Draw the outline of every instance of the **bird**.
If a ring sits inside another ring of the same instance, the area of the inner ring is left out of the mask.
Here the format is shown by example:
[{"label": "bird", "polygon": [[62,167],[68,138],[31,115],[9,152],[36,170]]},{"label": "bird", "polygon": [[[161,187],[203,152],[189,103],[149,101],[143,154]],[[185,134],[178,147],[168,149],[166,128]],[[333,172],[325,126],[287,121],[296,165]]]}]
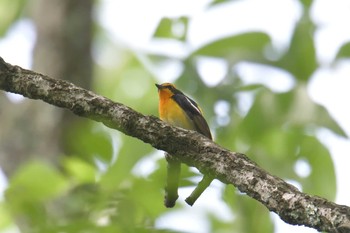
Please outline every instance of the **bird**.
[{"label": "bird", "polygon": [[[199,133],[212,140],[212,136],[208,124],[203,115],[202,111],[197,103],[175,87],[175,85],[170,83],[164,83],[162,84],[155,84],[158,90],[159,100],[159,115],[160,119],[172,125],[186,129],[196,131]],[[165,206],[169,208],[174,207],[178,196],[177,190],[178,190],[181,167],[181,163],[177,160],[173,158],[166,153],[167,167],[167,177],[165,191],[165,198],[164,202]],[[210,184],[214,179],[208,175],[204,175],[203,178],[190,196],[185,199],[186,203],[192,206],[202,193]]]}]

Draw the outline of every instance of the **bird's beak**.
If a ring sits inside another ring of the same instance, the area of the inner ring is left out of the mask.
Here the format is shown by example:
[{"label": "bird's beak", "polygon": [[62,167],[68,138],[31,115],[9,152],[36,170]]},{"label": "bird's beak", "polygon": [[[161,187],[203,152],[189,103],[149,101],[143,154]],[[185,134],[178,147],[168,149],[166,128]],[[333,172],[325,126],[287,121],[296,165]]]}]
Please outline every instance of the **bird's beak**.
[{"label": "bird's beak", "polygon": [[156,84],[155,85],[158,89],[158,90],[162,89],[162,85]]}]

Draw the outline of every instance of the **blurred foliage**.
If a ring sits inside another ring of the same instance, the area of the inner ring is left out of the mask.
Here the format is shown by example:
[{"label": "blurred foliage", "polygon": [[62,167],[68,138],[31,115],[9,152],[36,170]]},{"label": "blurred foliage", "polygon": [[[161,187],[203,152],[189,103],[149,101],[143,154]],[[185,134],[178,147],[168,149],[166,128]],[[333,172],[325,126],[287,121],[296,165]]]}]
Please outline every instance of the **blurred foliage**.
[{"label": "blurred foliage", "polygon": [[[228,205],[235,217],[232,221],[223,228],[223,223],[219,219],[217,229],[222,228],[226,230],[223,232],[273,232],[273,224],[270,218],[269,214],[266,214],[266,208],[261,204],[257,202],[252,202],[250,198],[245,195],[238,192],[232,185],[227,185],[224,190],[222,197],[224,202]],[[215,232],[214,228],[211,232]]]},{"label": "blurred foliage", "polygon": [[238,0],[213,0],[210,5],[211,8],[212,6],[221,4],[226,3],[232,1],[240,1]]},{"label": "blurred foliage", "polygon": [[179,18],[174,18],[176,19],[168,18],[163,18],[160,22],[154,34],[154,38],[161,38],[174,39],[178,40],[185,41],[186,39],[188,28],[188,24],[189,20],[188,17],[181,17]]},{"label": "blurred foliage", "polygon": [[295,30],[291,39],[289,50],[285,53],[283,57],[273,64],[278,67],[282,68],[291,73],[297,79],[301,81],[308,81],[308,80],[316,69],[317,67],[317,61],[315,48],[313,36],[314,30],[314,26],[308,17],[304,15],[300,20],[296,26]]},{"label": "blurred foliage", "polygon": [[342,45],[337,54],[337,58],[349,58],[350,56],[350,42],[347,43],[343,45]]},{"label": "blurred foliage", "polygon": [[[284,179],[298,183],[303,191],[333,200],[336,192],[334,167],[329,150],[316,138],[316,131],[321,128],[326,128],[343,137],[346,135],[326,109],[313,101],[306,91],[311,76],[319,67],[316,56],[313,33],[315,28],[306,11],[300,20],[296,26],[288,48],[278,59],[273,60],[266,58],[266,48],[271,45],[270,35],[262,32],[248,32],[217,39],[192,52],[182,60],[183,70],[175,84],[186,93],[198,100],[213,131],[217,143],[232,150],[245,153],[267,171]],[[163,206],[163,191],[167,164],[161,155],[149,145],[110,129],[98,123],[84,120],[77,124],[65,143],[69,144],[72,154],[61,158],[58,169],[42,162],[34,161],[18,171],[17,175],[11,178],[6,193],[6,201],[0,203],[0,230],[5,229],[12,223],[24,220],[28,224],[35,227],[32,232],[177,232],[171,229],[160,229],[156,223],[159,218],[170,211]],[[94,91],[116,101],[131,107],[144,114],[157,115],[158,96],[154,84],[158,82],[155,73],[140,57],[147,57],[147,62],[160,65],[159,61],[177,59],[161,55],[131,50],[112,41],[100,30],[96,36],[96,46],[101,54],[113,55],[113,65],[95,64]],[[213,212],[207,211],[207,219],[210,223],[210,232],[273,232],[274,228],[269,211],[262,205],[236,190],[231,184],[223,189],[222,200],[233,215],[232,221],[223,220],[216,217]],[[235,66],[243,61],[248,61],[272,66],[290,73],[294,79],[294,87],[283,93],[273,91],[261,83],[245,85],[244,78],[234,71]],[[228,64],[228,69],[224,79],[215,86],[207,86],[198,71],[196,60],[201,57],[211,57],[220,58]],[[168,39],[186,43],[190,18],[186,17],[161,19],[154,35],[155,39]],[[0,2],[0,10],[6,3],[7,11],[2,10],[2,20],[0,26],[0,32],[2,36],[22,10],[25,1],[4,1]],[[183,165],[181,186],[194,186],[190,178],[198,175],[192,170]],[[239,107],[241,93],[252,97],[252,104],[245,113]],[[300,175],[296,169],[296,164],[302,161],[310,167],[310,174]],[[224,116],[219,114],[214,108],[220,100],[230,106]],[[337,58],[349,57],[349,43],[340,48]],[[174,210],[185,211],[183,197],[180,197]],[[313,1],[300,1],[307,10]],[[217,0],[208,7],[214,7],[218,4],[229,1]],[[221,123],[220,118],[225,116],[228,121]]]},{"label": "blurred foliage", "polygon": [[220,39],[213,42],[209,44],[204,46],[193,53],[190,59],[192,59],[196,56],[204,56],[224,58],[231,65],[239,61],[246,60],[255,61],[259,60],[264,59],[263,54],[264,50],[267,45],[271,43],[269,36],[267,34],[259,32],[249,32]]},{"label": "blurred foliage", "polygon": [[26,4],[26,0],[0,0],[0,13],[1,17],[0,24],[0,37],[3,37],[7,31],[13,23],[16,20],[20,17],[23,10]]}]

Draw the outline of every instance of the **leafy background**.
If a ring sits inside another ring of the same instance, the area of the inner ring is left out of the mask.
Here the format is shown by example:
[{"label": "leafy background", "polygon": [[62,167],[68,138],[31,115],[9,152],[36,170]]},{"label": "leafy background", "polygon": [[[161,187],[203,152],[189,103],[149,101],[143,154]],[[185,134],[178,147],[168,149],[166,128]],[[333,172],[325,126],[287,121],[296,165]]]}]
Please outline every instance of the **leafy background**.
[{"label": "leafy background", "polygon": [[[250,2],[248,10],[274,2],[259,3],[252,1],[206,1],[203,8],[195,7],[191,11],[201,11],[201,17],[208,20],[207,30],[220,26],[226,34],[216,32],[210,40],[193,43],[196,33],[194,25],[199,16],[185,11],[178,15],[164,13],[161,17],[154,17],[154,28],[149,27],[140,20],[121,22],[109,15],[119,5],[110,1],[94,1],[93,68],[92,90],[113,100],[127,105],[144,114],[157,115],[157,95],[154,83],[171,81],[200,104],[210,125],[217,143],[231,150],[245,153],[267,171],[296,185],[305,192],[334,200],[337,188],[334,163],[329,150],[320,138],[320,129],[346,139],[346,134],[326,108],[310,98],[309,87],[316,73],[323,69],[334,69],[337,64],[344,63],[349,66],[349,42],[339,43],[336,55],[326,62],[320,58],[315,35],[321,27],[312,16],[314,1],[293,1],[298,9],[290,33],[284,43],[277,43],[271,31],[251,29],[248,25],[244,31],[232,32],[230,21],[217,25],[212,12],[230,8],[234,14],[242,2]],[[166,166],[162,153],[139,141],[107,128],[98,123],[80,119],[75,120],[63,137],[65,151],[52,162],[35,159],[30,159],[16,168],[11,175],[0,206],[0,230],[7,232],[16,232],[30,229],[34,232],[276,232],[276,217],[260,204],[240,193],[232,186],[226,186],[215,181],[192,208],[185,205],[184,199],[191,191],[199,176],[198,171],[183,166],[180,197],[174,210],[163,207],[163,193]],[[21,22],[31,22],[31,1],[18,1],[1,0],[0,5],[2,19],[0,23],[0,35],[6,38],[10,30]],[[125,41],[125,35],[116,35],[111,26],[117,28],[122,26],[130,28],[136,38],[144,36],[142,32],[148,29],[151,35],[146,44]],[[146,3],[135,1],[138,9],[152,9],[152,2]],[[2,111],[0,121],[11,121]],[[132,18],[140,12],[135,8],[135,12],[129,12]],[[185,10],[191,3],[181,3]],[[11,98],[2,94],[0,98]]]}]

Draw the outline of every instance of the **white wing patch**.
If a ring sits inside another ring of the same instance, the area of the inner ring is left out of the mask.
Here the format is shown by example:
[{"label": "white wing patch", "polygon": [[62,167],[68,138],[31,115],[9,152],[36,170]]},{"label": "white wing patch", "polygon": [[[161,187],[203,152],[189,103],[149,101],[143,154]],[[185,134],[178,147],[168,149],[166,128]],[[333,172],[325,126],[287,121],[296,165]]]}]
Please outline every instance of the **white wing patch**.
[{"label": "white wing patch", "polygon": [[200,109],[194,104],[193,103],[186,95],[185,97],[186,99],[195,110],[200,114],[202,114]]}]

